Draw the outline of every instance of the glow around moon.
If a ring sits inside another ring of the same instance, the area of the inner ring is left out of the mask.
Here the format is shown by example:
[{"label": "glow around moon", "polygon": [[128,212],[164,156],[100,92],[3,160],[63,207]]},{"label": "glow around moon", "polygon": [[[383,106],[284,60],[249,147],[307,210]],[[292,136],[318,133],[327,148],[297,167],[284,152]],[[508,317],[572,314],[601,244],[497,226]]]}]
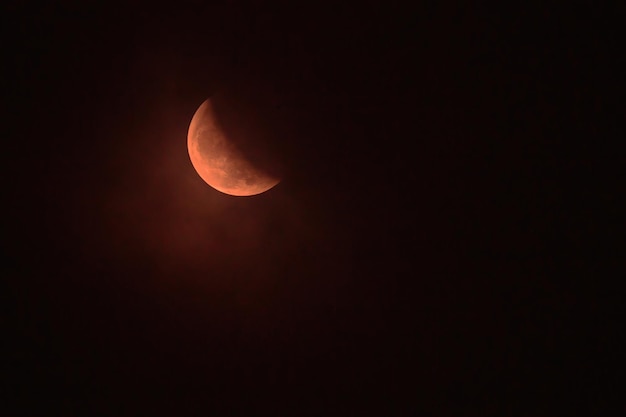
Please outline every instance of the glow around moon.
[{"label": "glow around moon", "polygon": [[209,99],[202,103],[195,113],[191,121],[188,132],[188,150],[192,164],[199,175],[205,182],[215,189],[223,193],[235,196],[249,196],[262,193],[272,188],[279,183],[280,179],[269,175],[251,164],[235,145],[227,138],[219,125],[216,121],[213,107]]}]

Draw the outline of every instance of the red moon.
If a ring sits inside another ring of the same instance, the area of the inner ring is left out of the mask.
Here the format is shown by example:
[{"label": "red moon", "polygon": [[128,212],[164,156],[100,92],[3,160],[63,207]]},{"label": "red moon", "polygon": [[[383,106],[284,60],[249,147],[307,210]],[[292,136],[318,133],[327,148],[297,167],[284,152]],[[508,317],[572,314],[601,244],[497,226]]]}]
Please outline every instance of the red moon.
[{"label": "red moon", "polygon": [[280,179],[276,178],[253,166],[237,148],[226,136],[216,121],[213,107],[209,98],[202,103],[193,116],[189,127],[187,141],[189,154],[192,164],[199,175],[208,185],[225,194],[236,196],[250,196],[259,194],[269,190],[279,183]]}]

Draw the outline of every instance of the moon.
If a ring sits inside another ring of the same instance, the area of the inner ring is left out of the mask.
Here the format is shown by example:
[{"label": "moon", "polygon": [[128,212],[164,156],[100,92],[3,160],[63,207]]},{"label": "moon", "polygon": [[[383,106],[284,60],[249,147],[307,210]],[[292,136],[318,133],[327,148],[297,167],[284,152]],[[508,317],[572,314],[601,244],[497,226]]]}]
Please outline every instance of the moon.
[{"label": "moon", "polygon": [[209,185],[220,192],[234,196],[250,196],[259,194],[267,191],[275,186],[280,182],[280,178],[273,176],[254,166],[226,135],[216,120],[214,109],[210,99],[206,99],[196,111],[191,121],[188,132],[187,141],[189,155],[193,166],[201,178]]}]

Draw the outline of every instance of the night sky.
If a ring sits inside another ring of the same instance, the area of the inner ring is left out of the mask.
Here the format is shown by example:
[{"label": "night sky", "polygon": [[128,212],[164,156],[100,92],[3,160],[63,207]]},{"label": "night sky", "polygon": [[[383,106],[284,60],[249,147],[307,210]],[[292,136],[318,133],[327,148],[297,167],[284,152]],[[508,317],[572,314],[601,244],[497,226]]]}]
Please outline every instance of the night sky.
[{"label": "night sky", "polygon": [[[623,373],[616,363],[623,356],[624,332],[617,308],[623,301],[619,271],[626,242],[617,229],[623,185],[615,183],[625,159],[611,148],[623,120],[623,107],[612,104],[621,95],[617,27],[624,22],[624,8],[478,8],[374,2],[230,2],[103,7],[46,3],[2,5],[11,33],[3,37],[5,78],[3,166],[5,170],[2,291],[2,359],[1,415],[332,415],[555,415],[623,413]],[[249,198],[225,196],[205,184],[193,169],[187,151],[187,129],[196,108],[218,91],[230,91],[217,114],[227,133],[243,132],[252,158],[259,149],[272,157],[284,180],[269,192]]]}]

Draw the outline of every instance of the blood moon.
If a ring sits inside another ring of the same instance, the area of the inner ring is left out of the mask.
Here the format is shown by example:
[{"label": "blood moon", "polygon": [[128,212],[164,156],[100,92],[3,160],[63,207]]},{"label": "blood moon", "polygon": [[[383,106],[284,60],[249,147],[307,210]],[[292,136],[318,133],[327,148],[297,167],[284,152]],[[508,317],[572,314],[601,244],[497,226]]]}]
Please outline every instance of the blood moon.
[{"label": "blood moon", "polygon": [[242,153],[233,142],[228,139],[216,120],[214,109],[209,98],[200,105],[195,113],[189,126],[187,142],[189,155],[193,166],[201,178],[209,185],[220,192],[235,196],[250,196],[262,193],[272,188],[279,183],[280,179],[273,176],[254,166]]}]

